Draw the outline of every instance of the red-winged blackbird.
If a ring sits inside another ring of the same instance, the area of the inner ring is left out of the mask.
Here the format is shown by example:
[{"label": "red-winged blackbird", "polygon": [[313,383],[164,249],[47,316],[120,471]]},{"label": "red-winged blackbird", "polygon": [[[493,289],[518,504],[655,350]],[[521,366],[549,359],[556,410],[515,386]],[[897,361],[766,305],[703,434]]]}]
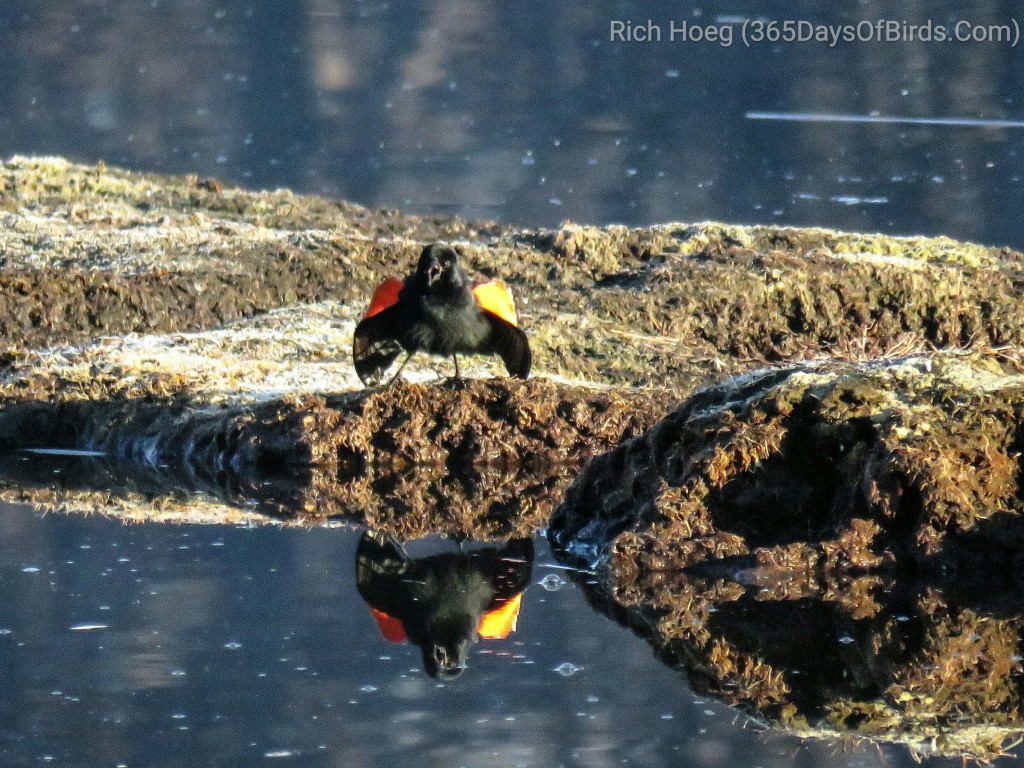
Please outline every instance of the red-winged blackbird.
[{"label": "red-winged blackbird", "polygon": [[391,381],[397,377],[416,351],[452,357],[455,363],[455,377],[459,377],[457,354],[498,354],[510,375],[526,379],[531,368],[531,353],[526,335],[519,327],[511,293],[502,281],[489,281],[474,286],[460,264],[455,249],[435,242],[422,250],[415,272],[401,281],[392,277],[377,287],[367,311],[354,331],[353,358],[357,374],[364,384],[377,383],[403,349],[408,354]]},{"label": "red-winged blackbird", "polygon": [[436,678],[450,681],[466,669],[470,648],[480,639],[504,639],[515,629],[524,590],[530,585],[534,548],[531,539],[513,539],[502,545],[487,546],[473,551],[410,557],[396,541],[379,531],[366,531],[360,539],[357,550],[357,586],[360,594],[370,607],[382,635],[392,642],[412,641],[421,648],[425,672]]}]

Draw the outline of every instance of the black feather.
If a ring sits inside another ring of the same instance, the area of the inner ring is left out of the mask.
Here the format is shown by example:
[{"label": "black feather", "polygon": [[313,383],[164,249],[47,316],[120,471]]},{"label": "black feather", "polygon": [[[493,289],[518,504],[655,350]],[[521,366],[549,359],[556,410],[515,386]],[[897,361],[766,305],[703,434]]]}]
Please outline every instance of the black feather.
[{"label": "black feather", "polygon": [[483,313],[491,328],[487,342],[489,351],[500,356],[509,374],[514,377],[524,379],[528,378],[531,368],[532,358],[527,337],[521,329],[489,311],[484,309]]}]

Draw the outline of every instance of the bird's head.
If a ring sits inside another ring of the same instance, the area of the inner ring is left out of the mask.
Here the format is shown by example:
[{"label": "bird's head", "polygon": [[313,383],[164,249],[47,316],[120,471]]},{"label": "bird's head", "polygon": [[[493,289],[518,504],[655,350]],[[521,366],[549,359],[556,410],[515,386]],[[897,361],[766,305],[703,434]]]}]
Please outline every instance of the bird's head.
[{"label": "bird's head", "polygon": [[431,676],[442,681],[449,681],[458,677],[466,669],[470,649],[479,639],[476,627],[476,617],[467,612],[461,612],[432,620],[427,641],[421,645],[425,671]]},{"label": "bird's head", "polygon": [[461,268],[456,251],[450,246],[438,243],[434,243],[425,247],[420,256],[416,271],[416,278],[423,287],[428,289],[438,287],[459,288],[466,279],[465,275]]}]

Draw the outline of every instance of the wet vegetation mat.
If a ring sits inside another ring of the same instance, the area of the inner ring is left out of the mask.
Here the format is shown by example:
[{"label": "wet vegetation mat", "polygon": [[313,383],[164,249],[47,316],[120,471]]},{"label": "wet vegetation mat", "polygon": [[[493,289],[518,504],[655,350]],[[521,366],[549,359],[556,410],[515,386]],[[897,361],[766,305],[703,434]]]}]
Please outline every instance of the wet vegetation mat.
[{"label": "wet vegetation mat", "polygon": [[[917,752],[995,757],[1022,728],[1020,640],[1024,378],[1024,257],[1017,252],[947,240],[715,224],[669,224],[641,229],[563,225],[555,231],[519,230],[492,222],[420,218],[282,191],[251,193],[211,179],[161,177],[44,158],[13,158],[0,171],[0,498],[138,520],[311,524],[343,519],[377,530],[364,558],[366,587],[412,565],[393,541],[440,533],[484,540],[525,536],[544,525],[564,558],[599,568],[599,583],[585,585],[593,603],[647,638],[667,662],[684,669],[693,685],[796,733],[904,742]],[[474,279],[502,278],[511,287],[533,354],[533,379],[504,379],[497,360],[465,359],[462,382],[450,379],[450,361],[417,356],[394,388],[363,390],[351,365],[352,334],[377,283],[410,272],[426,242],[452,242]],[[481,598],[477,619],[515,599],[495,588]]]},{"label": "wet vegetation mat", "polygon": [[[293,396],[245,405],[218,405],[201,408],[182,399],[141,398],[102,401],[24,402],[0,409],[0,442],[8,451],[0,475],[14,487],[2,495],[9,500],[42,501],[138,516],[149,498],[163,499],[148,512],[152,519],[236,521],[234,507],[279,519],[308,523],[334,517],[367,524],[402,538],[443,532],[485,539],[527,533],[543,525],[572,475],[585,460],[635,434],[657,417],[649,397],[627,394],[617,397],[549,382],[494,379],[482,381],[449,381],[443,385],[401,384],[387,389],[326,396]],[[200,503],[194,496],[200,493],[229,507]]]},{"label": "wet vegetation mat", "polygon": [[620,386],[666,386],[681,397],[712,376],[722,377],[774,362],[807,357],[862,358],[948,346],[1019,344],[1024,336],[1024,310],[1017,298],[1024,283],[1024,263],[1019,253],[936,238],[899,238],[808,229],[670,224],[641,229],[563,225],[557,232],[517,230],[494,223],[420,218],[282,191],[253,192],[227,187],[213,179],[166,177],[75,165],[53,158],[16,158],[0,167],[0,344],[8,359],[22,351],[132,333],[161,334],[217,328],[280,308],[333,301],[331,316],[339,325],[357,320],[382,277],[409,273],[423,244],[437,239],[455,243],[469,272],[481,280],[499,276],[512,287],[534,352],[534,369],[544,374]]}]

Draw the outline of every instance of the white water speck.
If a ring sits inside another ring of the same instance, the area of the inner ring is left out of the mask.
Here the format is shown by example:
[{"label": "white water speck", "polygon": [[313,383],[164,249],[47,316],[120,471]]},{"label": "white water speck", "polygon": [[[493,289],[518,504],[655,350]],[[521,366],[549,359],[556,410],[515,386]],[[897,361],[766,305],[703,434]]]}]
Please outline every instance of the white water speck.
[{"label": "white water speck", "polygon": [[69,627],[70,631],[85,631],[105,629],[110,628],[105,624],[81,624]]},{"label": "white water speck", "polygon": [[26,566],[21,569],[21,572],[26,573],[38,573],[40,570],[40,568],[36,566]]},{"label": "white water speck", "polygon": [[264,757],[269,758],[279,758],[292,757],[295,753],[290,750],[275,750],[273,751],[269,751],[264,753]]}]

